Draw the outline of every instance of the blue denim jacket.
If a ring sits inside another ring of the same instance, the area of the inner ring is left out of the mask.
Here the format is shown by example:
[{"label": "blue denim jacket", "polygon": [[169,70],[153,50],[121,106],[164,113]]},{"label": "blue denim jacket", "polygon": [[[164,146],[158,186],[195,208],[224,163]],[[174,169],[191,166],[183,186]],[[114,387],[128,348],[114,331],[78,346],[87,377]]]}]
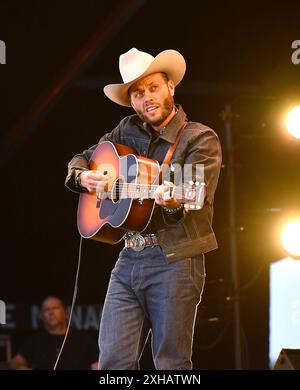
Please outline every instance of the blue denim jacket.
[{"label": "blue denim jacket", "polygon": [[[190,257],[213,250],[217,248],[217,241],[212,226],[214,194],[217,186],[220,171],[222,154],[219,140],[217,134],[210,128],[200,123],[188,121],[176,149],[173,154],[170,164],[194,164],[204,164],[204,180],[207,186],[208,190],[204,205],[201,210],[187,212],[181,211],[172,215],[167,215],[161,206],[156,207],[150,223],[151,230],[156,233],[167,260]],[[166,127],[162,129],[158,137],[153,137],[151,128],[136,115],[125,117],[111,132],[104,135],[99,142],[107,140],[132,147],[142,156],[149,157],[162,163],[171,143],[175,142],[177,133],[187,119],[182,107],[178,105],[178,111]],[[74,156],[68,166],[68,173],[65,184],[74,192],[81,192],[86,191],[76,184],[76,177],[83,169],[87,169],[92,154],[97,144],[83,152]]]}]

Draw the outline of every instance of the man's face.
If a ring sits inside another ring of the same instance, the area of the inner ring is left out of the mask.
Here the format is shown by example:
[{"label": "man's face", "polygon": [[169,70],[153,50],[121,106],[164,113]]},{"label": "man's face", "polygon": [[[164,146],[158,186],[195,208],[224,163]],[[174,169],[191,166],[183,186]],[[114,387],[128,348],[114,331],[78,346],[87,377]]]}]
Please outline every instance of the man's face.
[{"label": "man's face", "polygon": [[46,327],[50,330],[63,325],[66,323],[67,315],[66,310],[61,301],[58,299],[54,297],[50,297],[43,302],[42,307],[42,316]]},{"label": "man's face", "polygon": [[164,123],[171,113],[174,106],[174,84],[172,80],[166,81],[166,80],[161,73],[154,73],[139,80],[134,84],[132,85],[129,91],[132,106],[142,121],[146,122],[155,127],[158,127],[165,124]]}]

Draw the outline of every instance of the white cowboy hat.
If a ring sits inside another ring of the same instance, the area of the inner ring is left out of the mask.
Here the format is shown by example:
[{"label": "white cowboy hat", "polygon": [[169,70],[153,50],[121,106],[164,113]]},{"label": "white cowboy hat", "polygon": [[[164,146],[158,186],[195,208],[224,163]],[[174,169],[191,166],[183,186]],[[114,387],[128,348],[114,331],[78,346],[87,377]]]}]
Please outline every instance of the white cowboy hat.
[{"label": "white cowboy hat", "polygon": [[173,81],[175,86],[179,84],[185,74],[186,66],[185,60],[181,54],[174,50],[165,50],[158,54],[155,58],[150,54],[140,51],[135,48],[133,48],[119,56],[119,69],[124,83],[118,84],[111,84],[104,87],[104,92],[107,97],[116,103],[125,106],[131,106],[130,98],[128,94],[128,91],[131,85],[141,78],[154,73],[158,73],[162,72],[167,74],[169,79]]}]

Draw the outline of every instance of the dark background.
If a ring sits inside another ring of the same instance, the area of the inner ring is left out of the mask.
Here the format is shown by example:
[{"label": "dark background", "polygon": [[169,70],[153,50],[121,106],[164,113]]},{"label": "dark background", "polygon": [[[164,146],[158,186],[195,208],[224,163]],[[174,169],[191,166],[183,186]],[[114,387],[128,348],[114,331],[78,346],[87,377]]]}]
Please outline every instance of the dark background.
[{"label": "dark background", "polygon": [[[221,369],[234,368],[233,301],[231,274],[231,259],[228,246],[228,159],[222,113],[226,104],[230,104],[233,111],[232,126],[234,141],[234,167],[236,186],[236,236],[238,251],[238,273],[240,286],[251,284],[240,291],[244,368],[268,369],[268,264],[283,256],[276,234],[277,225],[293,212],[299,211],[299,181],[300,143],[284,134],[281,117],[289,107],[300,102],[300,67],[291,62],[292,42],[300,38],[299,25],[300,1],[251,2],[225,1],[133,1],[32,1],[1,0],[0,5],[0,39],[6,42],[6,65],[0,66],[1,190],[1,245],[0,298],[6,302],[20,304],[39,303],[47,294],[57,294],[71,302],[76,268],[79,239],[76,223],[77,196],[64,187],[67,164],[74,154],[97,142],[101,135],[113,128],[123,116],[131,113],[130,109],[120,107],[108,100],[101,91],[104,85],[121,81],[118,69],[118,56],[133,47],[157,55],[160,51],[171,48],[180,51],[187,61],[187,72],[184,80],[176,91],[176,101],[182,104],[190,119],[207,124],[218,133],[223,147],[224,163],[216,196],[214,225],[220,248],[207,255],[207,283],[196,324],[194,348],[194,368]],[[77,301],[83,304],[103,302],[110,272],[120,248],[85,240]],[[84,66],[77,66],[91,52],[84,46],[97,29],[102,38],[96,52]],[[80,51],[79,60],[68,66]],[[152,366],[146,356],[145,367]],[[13,342],[13,349],[17,347],[17,337]],[[120,13],[120,4],[126,9]]]}]

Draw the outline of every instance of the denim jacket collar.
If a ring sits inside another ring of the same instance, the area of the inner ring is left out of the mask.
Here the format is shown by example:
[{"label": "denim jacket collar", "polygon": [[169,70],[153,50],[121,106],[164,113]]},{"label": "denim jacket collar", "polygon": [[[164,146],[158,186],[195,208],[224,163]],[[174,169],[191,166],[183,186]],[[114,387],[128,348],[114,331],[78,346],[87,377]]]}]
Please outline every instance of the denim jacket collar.
[{"label": "denim jacket collar", "polygon": [[160,138],[161,138],[171,143],[175,142],[178,131],[180,130],[184,123],[187,119],[187,117],[185,113],[180,105],[179,105],[175,108],[177,108],[177,112],[170,121],[165,128],[161,130],[161,133]]},{"label": "denim jacket collar", "polygon": [[[176,108],[177,112],[176,113],[167,125],[167,126],[160,130],[160,133],[159,138],[160,138],[170,143],[174,143],[178,132],[181,128],[185,121],[187,121],[187,117],[184,111],[180,105],[177,105]],[[145,123],[143,123],[143,129],[149,132],[149,127],[150,126]]]}]

